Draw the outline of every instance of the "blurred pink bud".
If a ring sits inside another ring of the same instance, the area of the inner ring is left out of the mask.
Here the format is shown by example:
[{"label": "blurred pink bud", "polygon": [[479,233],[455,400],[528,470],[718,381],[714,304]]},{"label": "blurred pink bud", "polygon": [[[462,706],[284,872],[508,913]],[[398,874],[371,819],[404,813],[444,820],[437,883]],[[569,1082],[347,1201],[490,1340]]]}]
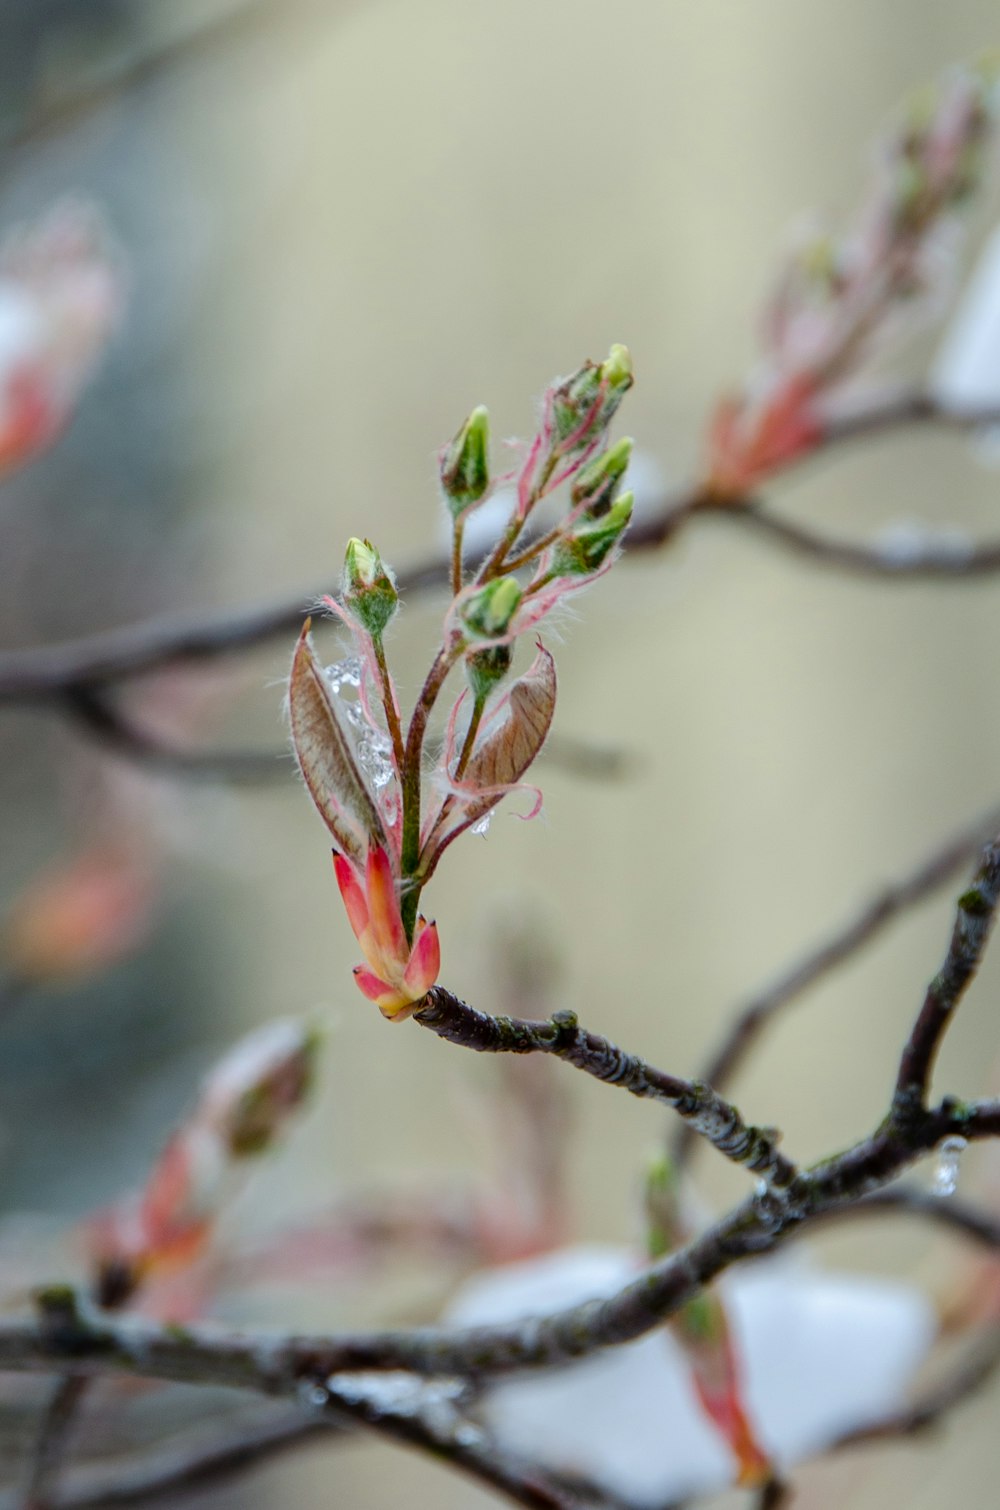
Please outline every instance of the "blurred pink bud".
[{"label": "blurred pink bud", "polygon": [[819,445],[823,437],[823,425],[817,409],[815,388],[810,378],[804,375],[789,377],[760,400],[749,396],[724,398],[717,407],[709,431],[708,488],[718,498],[744,499],[766,478]]},{"label": "blurred pink bud", "polygon": [[101,1214],[91,1223],[89,1239],[101,1275],[100,1290],[106,1294],[112,1291],[108,1276],[116,1278],[119,1302],[153,1274],[193,1264],[207,1244],[220,1211],[237,1192],[248,1160],[273,1144],[302,1105],[311,1087],[318,1039],[314,1029],[291,1019],[271,1022],[242,1038],[207,1077],[197,1107],[168,1141],[142,1193]]},{"label": "blurred pink bud", "polygon": [[24,463],[50,444],[69,421],[124,303],[120,271],[108,250],[106,234],[94,210],[72,202],[56,208],[39,224],[14,232],[0,248],[0,477]]},{"label": "blurred pink bud", "polygon": [[74,859],[63,862],[38,876],[17,898],[2,928],[3,961],[14,976],[27,981],[70,979],[104,971],[139,947],[147,935],[153,919],[156,886],[151,868],[128,849],[95,846]]}]

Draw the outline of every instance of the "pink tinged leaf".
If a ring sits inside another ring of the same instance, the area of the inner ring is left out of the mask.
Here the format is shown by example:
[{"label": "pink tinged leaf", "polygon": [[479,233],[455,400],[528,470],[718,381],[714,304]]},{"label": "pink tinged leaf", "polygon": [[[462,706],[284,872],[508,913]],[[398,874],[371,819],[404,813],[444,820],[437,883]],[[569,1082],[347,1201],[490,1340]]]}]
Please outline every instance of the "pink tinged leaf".
[{"label": "pink tinged leaf", "polygon": [[461,795],[464,804],[460,820],[436,842],[424,870],[425,880],[432,874],[444,849],[459,835],[490,812],[507,792],[516,787],[541,750],[551,725],[556,699],[556,677],[554,659],[540,644],[539,651],[530,669],[510,689],[504,721],[489,734],[474,753],[460,784],[454,790]]},{"label": "pink tinged leaf", "polygon": [[358,880],[353,866],[345,857],[335,852],[333,858],[336,878],[352,930],[359,941],[369,927],[369,913],[364,891]]},{"label": "pink tinged leaf", "polygon": [[383,1016],[392,1021],[402,1021],[412,1015],[421,998],[413,998],[405,991],[382,980],[372,972],[360,966],[355,968],[354,975],[359,987],[367,998],[376,1004]]},{"label": "pink tinged leaf", "polygon": [[417,923],[417,933],[410,959],[403,977],[403,987],[413,1001],[422,999],[434,984],[440,972],[440,944],[436,923],[428,923],[422,917]]},{"label": "pink tinged leaf", "polygon": [[308,620],[297,644],[290,677],[288,702],[293,745],[305,784],[316,807],[341,850],[359,865],[370,842],[385,844],[385,834],[375,803],[356,765],[350,736],[341,724],[336,703],[311,643]]},{"label": "pink tinged leaf", "polygon": [[369,921],[375,947],[384,959],[404,963],[408,954],[408,946],[402,922],[399,903],[396,892],[395,879],[387,852],[380,845],[369,850],[366,868],[366,881]]}]

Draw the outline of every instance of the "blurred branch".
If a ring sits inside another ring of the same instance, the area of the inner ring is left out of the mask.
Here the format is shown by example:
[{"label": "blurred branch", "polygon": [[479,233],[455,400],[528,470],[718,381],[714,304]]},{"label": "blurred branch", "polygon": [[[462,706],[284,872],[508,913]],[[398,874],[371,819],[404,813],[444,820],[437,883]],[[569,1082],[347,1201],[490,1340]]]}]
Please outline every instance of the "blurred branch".
[{"label": "blurred branch", "polygon": [[53,1500],[50,1491],[61,1467],[82,1400],[91,1382],[83,1375],[65,1375],[57,1381],[45,1410],[31,1457],[24,1493],[19,1500],[19,1510],[52,1510]]},{"label": "blurred branch", "polygon": [[[47,1499],[49,1510],[99,1510],[103,1507],[146,1503],[161,1496],[235,1474],[315,1437],[330,1441],[346,1429],[332,1414],[308,1412],[300,1408],[253,1407],[185,1432],[155,1446],[117,1459],[84,1465],[68,1471]],[[18,1510],[16,1499],[11,1495],[0,1496],[0,1510]]]},{"label": "blurred branch", "polygon": [[120,49],[102,70],[74,70],[71,87],[61,90],[50,87],[24,120],[0,136],[0,152],[19,149],[73,129],[92,113],[112,103],[123,93],[140,87],[167,68],[173,67],[213,47],[230,47],[235,33],[250,24],[258,24],[269,8],[266,0],[237,0],[211,17],[203,17],[157,45]]},{"label": "blurred branch", "polygon": [[170,775],[209,781],[241,783],[263,783],[289,778],[291,754],[287,751],[203,751],[183,749],[164,741],[135,722],[102,691],[83,685],[67,690],[64,702],[74,720],[100,743],[115,752],[154,770]]},{"label": "blurred branch", "polygon": [[[993,808],[957,832],[917,864],[914,869],[875,895],[844,925],[803,958],[795,963],[737,1013],[723,1040],[704,1068],[701,1078],[719,1091],[729,1084],[762,1033],[779,1012],[856,955],[901,914],[925,900],[967,866],[988,837],[1000,830],[1000,809]],[[674,1138],[673,1158],[681,1163],[689,1157],[693,1144],[693,1131],[683,1125]]]},{"label": "blurred branch", "polygon": [[93,1310],[68,1287],[37,1291],[38,1317],[0,1319],[0,1370],[20,1372],[62,1372],[139,1377],[249,1389],[298,1398],[304,1385],[325,1389],[332,1410],[347,1409],[354,1399],[349,1374],[402,1371],[427,1377],[463,1376],[478,1379],[515,1370],[553,1367],[639,1337],[654,1329],[733,1263],[770,1251],[815,1221],[849,1209],[859,1198],[882,1187],[948,1137],[960,1134],[969,1141],[1000,1136],[1000,1100],[956,1104],[946,1099],[937,1109],[918,1109],[901,1124],[888,1117],[873,1134],[842,1153],[800,1174],[782,1203],[760,1193],[751,1196],[685,1246],[649,1267],[614,1295],[506,1326],[421,1329],[309,1336],[227,1331],[210,1327],[164,1327],[133,1319],[126,1321]]},{"label": "blurred branch", "polygon": [[976,1341],[964,1357],[946,1377],[932,1386],[907,1408],[847,1433],[831,1446],[831,1451],[918,1434],[938,1424],[944,1416],[975,1393],[991,1380],[1000,1366],[1000,1326],[994,1326]]},{"label": "blurred branch", "polygon": [[[67,693],[143,675],[168,665],[236,654],[250,647],[297,632],[311,605],[323,595],[321,590],[297,594],[294,599],[214,614],[182,614],[154,619],[47,647],[7,652],[0,656],[0,701],[23,703],[63,700]],[[664,501],[654,515],[634,525],[628,536],[629,554],[664,545],[693,520],[713,516],[753,529],[828,566],[903,580],[931,575],[946,580],[1000,570],[1000,542],[990,542],[962,553],[929,543],[924,552],[908,551],[904,560],[886,549],[829,542],[797,525],[771,518],[752,500],[715,500],[696,484]],[[943,408],[926,394],[915,392],[873,402],[866,410],[830,423],[820,450],[860,437],[927,422],[964,430],[1000,423],[1000,409],[957,411]],[[412,594],[448,583],[448,563],[441,557],[400,573],[399,587]]]}]

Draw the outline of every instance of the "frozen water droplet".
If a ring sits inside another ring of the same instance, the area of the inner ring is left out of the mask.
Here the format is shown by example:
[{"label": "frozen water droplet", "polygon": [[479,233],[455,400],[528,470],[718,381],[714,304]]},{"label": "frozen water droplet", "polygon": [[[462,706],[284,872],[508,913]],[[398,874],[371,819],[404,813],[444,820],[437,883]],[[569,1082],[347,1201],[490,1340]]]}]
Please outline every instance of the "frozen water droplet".
[{"label": "frozen water droplet", "polygon": [[349,656],[326,667],[325,672],[332,691],[336,694],[345,686],[356,688],[361,686],[362,666],[360,658],[356,656]]},{"label": "frozen water droplet", "polygon": [[363,728],[366,722],[363,708],[359,702],[356,701],[343,704],[343,710],[347,723],[357,729]]},{"label": "frozen water droplet", "polygon": [[491,823],[493,813],[489,812],[471,826],[470,833],[477,835],[484,836],[488,833]]},{"label": "frozen water droplet", "polygon": [[315,1382],[305,1381],[299,1386],[298,1394],[300,1401],[306,1407],[316,1410],[324,1408],[329,1402],[329,1393],[323,1385]]},{"label": "frozen water droplet", "polygon": [[394,776],[394,768],[390,759],[391,744],[387,736],[379,731],[369,728],[358,742],[357,753],[359,766],[368,777],[374,790],[379,791],[388,785]]},{"label": "frozen water droplet", "polygon": [[932,1180],[932,1193],[936,1196],[944,1198],[953,1195],[957,1189],[961,1155],[967,1146],[967,1140],[960,1136],[949,1136],[942,1141],[937,1152],[937,1160]]}]

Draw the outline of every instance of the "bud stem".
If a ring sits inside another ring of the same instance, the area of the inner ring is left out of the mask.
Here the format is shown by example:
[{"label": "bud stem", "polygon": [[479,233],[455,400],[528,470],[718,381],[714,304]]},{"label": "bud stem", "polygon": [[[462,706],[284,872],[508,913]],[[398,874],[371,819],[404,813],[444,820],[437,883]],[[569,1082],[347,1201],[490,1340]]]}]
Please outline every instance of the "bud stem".
[{"label": "bud stem", "polygon": [[464,527],[464,519],[460,516],[453,521],[451,572],[451,584],[453,596],[457,597],[462,588],[462,550]]},{"label": "bud stem", "polygon": [[374,657],[379,674],[381,699],[392,744],[397,771],[401,777],[403,768],[404,750],[401,725],[385,654],[381,635],[372,635],[371,640]]},{"label": "bud stem", "polygon": [[[454,635],[439,648],[418,699],[409,726],[400,770],[402,794],[402,825],[400,867],[404,883],[415,877],[420,859],[421,795],[421,773],[423,742],[430,714],[446,679],[463,649],[463,641],[460,635]],[[420,892],[419,883],[404,888],[400,901],[402,918],[407,941],[412,943]]]}]

